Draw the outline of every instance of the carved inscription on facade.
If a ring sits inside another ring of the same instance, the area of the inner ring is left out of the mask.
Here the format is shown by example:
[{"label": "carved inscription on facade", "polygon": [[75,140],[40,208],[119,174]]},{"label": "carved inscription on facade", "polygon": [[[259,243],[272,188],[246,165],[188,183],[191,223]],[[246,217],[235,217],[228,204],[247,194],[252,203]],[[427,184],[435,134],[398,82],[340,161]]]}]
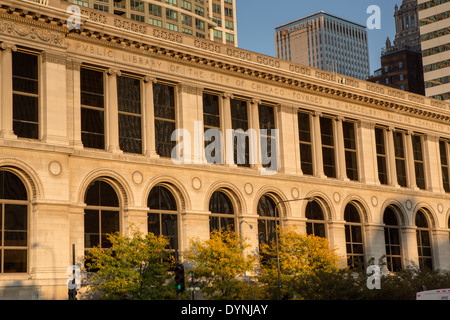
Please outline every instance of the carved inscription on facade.
[{"label": "carved inscription on facade", "polygon": [[93,45],[80,42],[76,42],[68,41],[68,50],[84,55],[88,55],[96,58],[100,58],[108,60],[112,62],[119,62],[125,64],[129,64],[150,69],[161,69],[161,62],[157,60],[144,56],[122,51],[117,51],[106,47]]}]

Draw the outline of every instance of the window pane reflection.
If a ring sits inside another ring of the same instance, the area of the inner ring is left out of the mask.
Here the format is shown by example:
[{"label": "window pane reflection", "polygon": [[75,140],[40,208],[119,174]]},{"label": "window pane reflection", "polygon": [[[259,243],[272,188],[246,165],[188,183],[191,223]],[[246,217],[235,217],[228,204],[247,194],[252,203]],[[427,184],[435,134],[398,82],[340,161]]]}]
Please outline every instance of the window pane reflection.
[{"label": "window pane reflection", "polygon": [[91,183],[86,192],[85,199],[86,207],[84,217],[85,249],[93,248],[99,246],[102,248],[111,248],[111,243],[107,238],[109,234],[113,234],[120,231],[120,227],[119,202],[118,197],[113,187],[105,181],[101,180],[97,180]]},{"label": "window pane reflection", "polygon": [[212,195],[209,204],[209,211],[211,212],[210,223],[210,231],[224,229],[234,231],[235,229],[235,225],[234,210],[233,205],[229,197],[223,192],[219,191],[215,191]]},{"label": "window pane reflection", "polygon": [[28,254],[28,211],[27,192],[25,186],[20,178],[15,174],[9,171],[4,170],[0,170],[0,273],[20,273],[27,272]]},{"label": "window pane reflection", "polygon": [[306,208],[305,215],[307,219],[306,226],[307,234],[325,238],[326,237],[325,230],[325,226],[324,215],[322,209],[320,205],[317,201],[312,201],[307,204]]},{"label": "window pane reflection", "polygon": [[170,190],[164,186],[158,185],[153,187],[147,200],[147,204],[150,210],[147,215],[148,232],[150,232],[158,236],[161,235],[166,237],[169,241],[168,249],[175,250],[178,246],[177,240],[178,236],[178,213],[177,204],[175,198]]}]

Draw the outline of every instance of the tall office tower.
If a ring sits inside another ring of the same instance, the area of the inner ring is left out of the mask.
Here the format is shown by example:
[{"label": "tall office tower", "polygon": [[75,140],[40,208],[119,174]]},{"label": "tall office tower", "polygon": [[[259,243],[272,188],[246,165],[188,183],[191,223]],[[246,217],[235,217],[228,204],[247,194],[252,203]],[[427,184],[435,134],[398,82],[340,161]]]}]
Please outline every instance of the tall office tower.
[{"label": "tall office tower", "polygon": [[388,36],[386,43],[386,47],[382,49],[381,58],[381,68],[375,71],[374,76],[367,79],[368,81],[381,84],[398,89],[423,95],[425,94],[420,37],[420,30],[419,32],[417,0],[403,0],[401,6],[395,5],[395,13],[394,13],[396,33],[393,44]]},{"label": "tall office tower", "polygon": [[365,80],[370,71],[367,34],[366,27],[339,17],[321,11],[316,13],[282,25],[275,28],[276,57],[278,58],[345,75]]},{"label": "tall office tower", "polygon": [[109,13],[141,22],[145,22],[155,26],[165,28],[169,30],[212,40],[231,45],[237,46],[236,13],[236,7],[235,0],[65,0],[77,5],[103,11]]},{"label": "tall office tower", "polygon": [[447,0],[418,0],[420,28],[424,75],[426,96],[446,101],[450,100],[450,13],[450,2]]}]

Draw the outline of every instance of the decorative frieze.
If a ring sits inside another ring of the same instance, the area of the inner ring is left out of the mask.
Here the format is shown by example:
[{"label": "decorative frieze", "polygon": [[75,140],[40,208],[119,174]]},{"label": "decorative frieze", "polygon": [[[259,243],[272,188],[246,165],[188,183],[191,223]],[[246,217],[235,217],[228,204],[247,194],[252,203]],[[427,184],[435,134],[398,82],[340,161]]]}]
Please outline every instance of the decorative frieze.
[{"label": "decorative frieze", "polygon": [[114,27],[120,28],[123,29],[130,31],[136,32],[138,33],[147,34],[147,29],[145,25],[128,21],[123,19],[118,18],[114,18]]},{"label": "decorative frieze", "polygon": [[182,43],[183,42],[183,38],[181,35],[174,33],[169,32],[162,30],[157,29],[153,29],[153,36],[159,38],[170,41],[178,43]]},{"label": "decorative frieze", "polygon": [[4,34],[12,36],[16,36],[22,38],[35,41],[39,41],[54,45],[60,46],[64,46],[64,34],[59,32],[46,30],[35,26],[25,25],[1,19],[2,18],[0,15],[0,34]]},{"label": "decorative frieze", "polygon": [[81,9],[81,14],[84,15],[88,16],[90,21],[98,22],[104,24],[107,22],[106,15],[101,13],[97,11],[89,11],[85,9]]}]

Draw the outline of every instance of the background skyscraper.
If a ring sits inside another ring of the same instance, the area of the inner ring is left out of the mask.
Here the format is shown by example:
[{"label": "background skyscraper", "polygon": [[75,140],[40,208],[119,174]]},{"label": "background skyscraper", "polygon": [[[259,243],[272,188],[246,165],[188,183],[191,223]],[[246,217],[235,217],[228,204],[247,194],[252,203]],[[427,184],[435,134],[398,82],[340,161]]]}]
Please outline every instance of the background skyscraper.
[{"label": "background skyscraper", "polygon": [[450,2],[447,0],[418,0],[418,4],[422,52],[425,87],[425,92],[426,96],[435,98],[439,100],[450,100],[450,6]]},{"label": "background skyscraper", "polygon": [[403,0],[400,9],[396,3],[394,12],[396,35],[392,44],[388,36],[386,43],[386,47],[382,49],[381,58],[381,68],[375,71],[374,76],[367,79],[368,81],[381,84],[398,89],[423,95],[425,94],[423,73],[421,48],[417,4],[417,0]]},{"label": "background skyscraper", "polygon": [[367,32],[365,26],[349,21],[322,11],[282,25],[275,28],[275,32],[276,54],[277,58],[283,59],[328,71],[338,73],[344,75],[365,80],[370,73]]},{"label": "background skyscraper", "polygon": [[138,21],[148,23],[154,26],[165,28],[169,30],[212,40],[231,45],[237,46],[236,11],[235,0],[68,0],[70,2],[83,7],[91,8]]}]

